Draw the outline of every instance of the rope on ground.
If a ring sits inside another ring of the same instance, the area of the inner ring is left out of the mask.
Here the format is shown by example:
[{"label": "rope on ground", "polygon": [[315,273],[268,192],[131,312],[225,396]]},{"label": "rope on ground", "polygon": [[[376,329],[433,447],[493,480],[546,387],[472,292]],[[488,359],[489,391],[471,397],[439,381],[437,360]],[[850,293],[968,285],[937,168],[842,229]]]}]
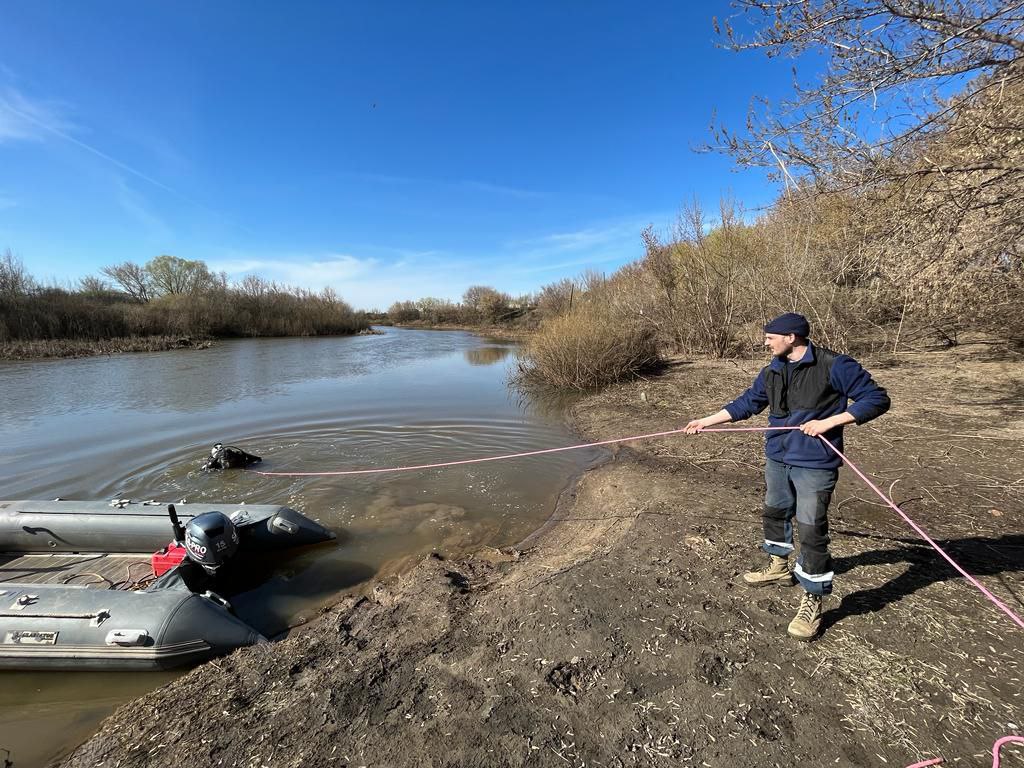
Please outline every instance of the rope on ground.
[{"label": "rope on ground", "polygon": [[[992,768],[1000,768],[1000,755],[1002,746],[1009,743],[1017,743],[1024,744],[1024,737],[1016,736],[1004,736],[996,741],[992,749],[993,762],[992,763]],[[924,768],[941,764],[945,761],[941,757],[912,764],[906,768]]]}]

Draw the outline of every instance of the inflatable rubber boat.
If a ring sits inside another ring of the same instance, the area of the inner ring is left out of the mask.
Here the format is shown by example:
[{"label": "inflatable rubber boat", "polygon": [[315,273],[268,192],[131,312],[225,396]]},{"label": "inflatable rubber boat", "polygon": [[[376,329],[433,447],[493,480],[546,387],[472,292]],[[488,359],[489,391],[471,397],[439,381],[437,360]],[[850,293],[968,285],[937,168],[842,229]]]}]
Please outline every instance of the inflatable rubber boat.
[{"label": "inflatable rubber boat", "polygon": [[332,532],[288,507],[270,505],[180,504],[118,500],[111,502],[58,501],[0,501],[0,668],[93,670],[164,669],[194,664],[244,646],[267,642],[262,635],[235,615],[226,596],[244,587],[247,573],[262,565],[274,554],[335,540]]}]

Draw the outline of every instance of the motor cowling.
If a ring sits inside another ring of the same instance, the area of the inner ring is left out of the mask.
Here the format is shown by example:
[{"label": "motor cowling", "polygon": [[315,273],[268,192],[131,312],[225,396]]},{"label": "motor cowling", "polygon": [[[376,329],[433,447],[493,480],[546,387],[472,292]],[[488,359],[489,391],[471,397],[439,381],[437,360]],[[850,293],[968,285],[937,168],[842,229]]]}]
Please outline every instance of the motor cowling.
[{"label": "motor cowling", "polygon": [[209,573],[213,574],[228,560],[234,555],[238,548],[239,538],[237,530],[233,522],[223,513],[215,511],[202,514],[191,519],[185,529],[185,548],[190,559],[200,565]]}]

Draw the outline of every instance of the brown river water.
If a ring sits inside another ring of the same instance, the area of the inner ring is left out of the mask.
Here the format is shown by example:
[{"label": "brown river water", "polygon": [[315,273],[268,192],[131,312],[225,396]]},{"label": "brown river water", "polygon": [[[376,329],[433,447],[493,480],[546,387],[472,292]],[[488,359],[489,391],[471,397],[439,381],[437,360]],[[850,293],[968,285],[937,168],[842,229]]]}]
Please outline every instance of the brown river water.
[{"label": "brown river water", "polygon": [[[339,534],[339,545],[304,553],[262,576],[262,584],[232,601],[238,613],[266,635],[276,635],[398,559],[432,551],[455,554],[475,545],[506,546],[521,540],[550,517],[559,494],[574,476],[602,455],[589,449],[490,463],[404,473],[338,477],[265,477],[246,471],[206,474],[198,468],[214,442],[233,443],[264,458],[259,470],[316,471],[433,463],[567,445],[579,441],[564,424],[564,403],[542,403],[523,398],[506,383],[516,360],[513,346],[466,333],[388,329],[381,335],[340,338],[225,341],[206,349],[67,360],[0,362],[0,499],[144,499],[285,504],[321,522]],[[0,767],[7,758],[18,768],[51,765],[91,733],[114,707],[176,678],[176,674],[0,672]]]}]

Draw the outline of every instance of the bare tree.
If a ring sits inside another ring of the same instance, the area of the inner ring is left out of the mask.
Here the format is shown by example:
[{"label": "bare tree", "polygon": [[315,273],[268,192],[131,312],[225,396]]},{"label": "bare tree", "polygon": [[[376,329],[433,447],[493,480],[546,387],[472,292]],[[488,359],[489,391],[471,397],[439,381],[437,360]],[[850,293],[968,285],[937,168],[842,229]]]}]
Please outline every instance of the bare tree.
[{"label": "bare tree", "polygon": [[112,279],[126,293],[134,300],[140,303],[147,303],[151,297],[150,278],[143,267],[132,262],[125,262],[121,264],[103,267],[100,272]]},{"label": "bare tree", "polygon": [[568,312],[572,307],[572,303],[578,290],[573,280],[569,278],[564,278],[558,281],[544,286],[540,289],[536,301],[538,312],[545,318],[560,316]]},{"label": "bare tree", "polygon": [[1002,90],[1024,77],[1018,63],[1024,53],[1024,2],[1007,0],[734,0],[734,6],[757,31],[748,39],[729,22],[718,28],[734,51],[759,50],[770,56],[813,54],[826,59],[824,73],[817,81],[801,82],[794,67],[794,96],[774,106],[761,99],[753,104],[744,135],[719,129],[717,146],[733,154],[741,164],[773,167],[788,186],[806,175],[830,187],[852,187],[910,177],[971,172],[989,168],[1003,170],[1007,165],[999,153],[983,143],[975,143],[979,154],[956,164],[927,163],[911,168],[904,161],[983,93]]},{"label": "bare tree", "polygon": [[0,257],[0,295],[23,295],[29,293],[35,286],[35,281],[25,269],[22,262],[11,249],[6,249]]},{"label": "bare tree", "polygon": [[[850,201],[853,212],[837,232],[856,252],[837,270],[819,257],[832,249],[827,241],[806,240],[805,257],[837,278],[836,286],[859,286],[855,296],[880,319],[899,319],[896,347],[907,319],[948,326],[947,335],[961,319],[993,323],[1001,311],[1024,299],[1024,197],[1019,193],[1024,184],[1024,1],[995,0],[733,0],[755,31],[752,36],[726,22],[721,30],[733,50],[760,50],[770,56],[812,54],[826,60],[823,75],[809,83],[794,76],[794,96],[776,105],[754,102],[744,134],[718,130],[716,147],[732,154],[741,165],[772,167],[785,186],[784,217],[806,206],[800,218],[817,218],[823,193]],[[820,228],[799,228],[808,237]]]},{"label": "bare tree", "polygon": [[452,302],[446,299],[431,297],[423,297],[415,303],[420,315],[421,319],[430,324],[437,324],[449,322],[457,316],[457,308]]},{"label": "bare tree", "polygon": [[394,302],[390,307],[387,314],[390,320],[395,323],[400,323],[411,322],[420,319],[420,312],[415,303],[411,301]]},{"label": "bare tree", "polygon": [[96,276],[86,276],[79,280],[78,290],[82,293],[96,295],[106,294],[110,292],[110,286],[107,282]]},{"label": "bare tree", "polygon": [[680,349],[684,343],[680,334],[679,309],[679,271],[676,267],[673,248],[662,243],[650,225],[642,231],[641,236],[645,250],[645,254],[642,264],[657,286],[660,300],[657,304],[660,317],[648,319],[657,324],[662,332],[666,332],[675,348]]},{"label": "bare tree", "polygon": [[463,298],[463,303],[474,315],[491,323],[498,322],[507,312],[511,299],[509,295],[499,291],[492,287],[476,285],[468,288],[465,292]]},{"label": "bare tree", "polygon": [[152,291],[159,295],[195,295],[211,288],[216,282],[216,277],[212,275],[204,262],[166,255],[161,255],[147,263],[145,269]]}]

